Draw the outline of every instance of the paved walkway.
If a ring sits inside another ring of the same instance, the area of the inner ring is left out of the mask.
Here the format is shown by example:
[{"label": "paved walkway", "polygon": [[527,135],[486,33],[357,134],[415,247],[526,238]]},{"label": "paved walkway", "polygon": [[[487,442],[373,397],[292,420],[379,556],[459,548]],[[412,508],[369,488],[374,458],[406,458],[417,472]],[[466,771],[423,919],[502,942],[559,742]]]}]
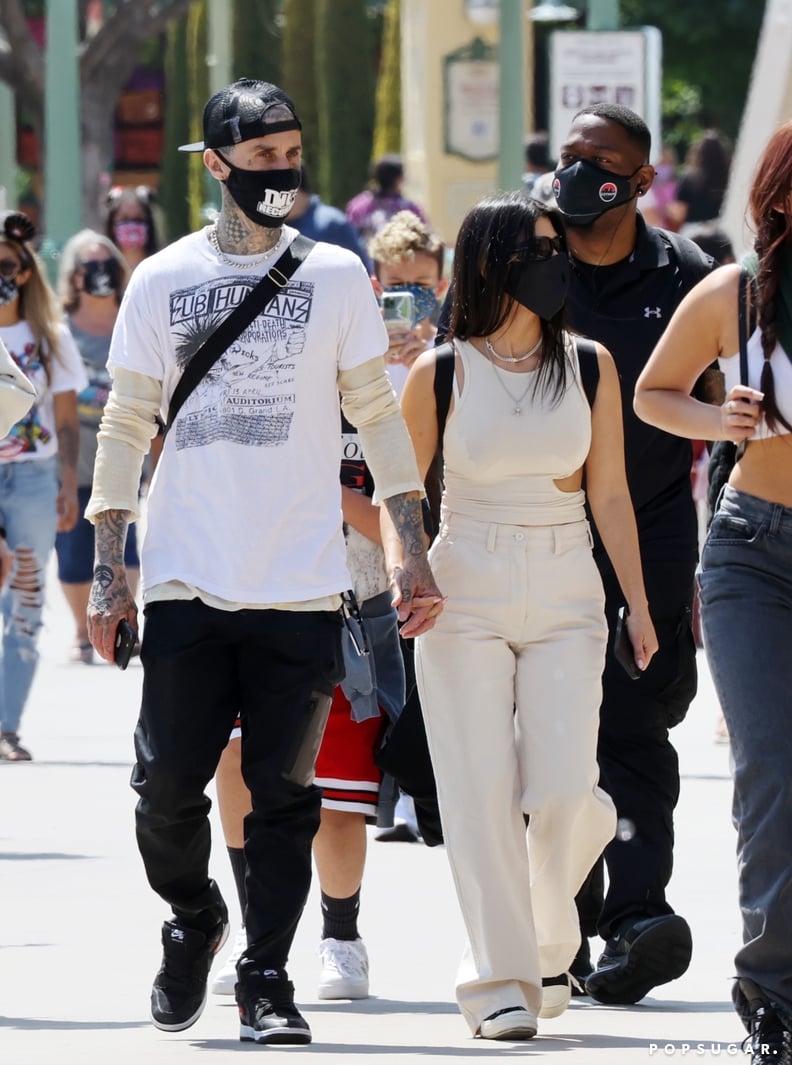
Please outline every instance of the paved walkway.
[{"label": "paved walkway", "polygon": [[[43,659],[22,731],[37,760],[29,765],[0,764],[0,907],[0,1065],[179,1065],[183,1062],[225,1065],[241,1054],[265,1055],[273,1063],[304,1055],[336,1065],[345,1060],[408,1063],[426,1058],[442,1063],[573,1054],[579,1065],[624,1065],[667,1060],[746,1060],[737,1050],[743,1034],[729,1003],[730,976],[739,934],[727,748],[713,744],[715,702],[703,657],[701,690],[687,721],[676,730],[684,781],[677,820],[676,869],[670,899],[693,927],[694,957],[687,975],[631,1008],[609,1008],[577,1000],[561,1018],[542,1022],[539,1037],[528,1044],[500,1044],[471,1039],[453,1001],[453,984],[463,936],[444,851],[415,844],[371,842],[360,924],[372,960],[372,998],[362,1002],[322,1003],[315,998],[320,917],[315,886],[296,940],[289,968],[316,1040],[310,1047],[276,1049],[240,1043],[233,1001],[212,997],[200,1021],[187,1032],[168,1036],[155,1030],[147,1020],[148,991],[159,960],[159,925],[166,914],[144,879],[133,836],[133,794],[128,786],[133,730],[142,672],[137,662],[124,674],[103,664],[90,667],[66,664],[69,629],[65,605],[53,588],[42,641]],[[218,828],[213,872],[232,907],[236,898]]]}]

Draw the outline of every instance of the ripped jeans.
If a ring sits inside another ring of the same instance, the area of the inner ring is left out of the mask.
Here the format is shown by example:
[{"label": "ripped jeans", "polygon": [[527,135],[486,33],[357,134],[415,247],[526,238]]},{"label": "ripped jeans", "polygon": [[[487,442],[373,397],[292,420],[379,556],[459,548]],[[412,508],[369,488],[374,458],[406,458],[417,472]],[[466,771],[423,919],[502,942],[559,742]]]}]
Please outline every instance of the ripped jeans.
[{"label": "ripped jeans", "polygon": [[0,523],[6,530],[8,546],[15,552],[15,561],[9,578],[0,595],[0,611],[2,615],[2,638],[0,642],[0,728],[4,732],[17,732],[34,677],[38,661],[37,641],[41,625],[47,562],[55,540],[57,480],[57,458],[23,461],[0,464]]}]

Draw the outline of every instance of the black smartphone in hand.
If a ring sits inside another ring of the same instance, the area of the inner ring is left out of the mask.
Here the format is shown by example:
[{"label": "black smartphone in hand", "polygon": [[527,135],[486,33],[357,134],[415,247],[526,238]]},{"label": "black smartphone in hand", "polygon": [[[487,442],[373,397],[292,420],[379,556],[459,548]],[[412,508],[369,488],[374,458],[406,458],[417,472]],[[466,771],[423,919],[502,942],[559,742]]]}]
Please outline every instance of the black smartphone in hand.
[{"label": "black smartphone in hand", "polygon": [[135,631],[126,619],[122,619],[119,623],[116,631],[115,644],[115,655],[114,660],[119,669],[124,670],[127,668],[133,649],[137,640],[137,636]]},{"label": "black smartphone in hand", "polygon": [[627,673],[631,679],[636,680],[641,677],[641,672],[635,662],[633,649],[626,623],[626,619],[628,612],[626,607],[622,606],[619,610],[614,641],[614,656]]}]

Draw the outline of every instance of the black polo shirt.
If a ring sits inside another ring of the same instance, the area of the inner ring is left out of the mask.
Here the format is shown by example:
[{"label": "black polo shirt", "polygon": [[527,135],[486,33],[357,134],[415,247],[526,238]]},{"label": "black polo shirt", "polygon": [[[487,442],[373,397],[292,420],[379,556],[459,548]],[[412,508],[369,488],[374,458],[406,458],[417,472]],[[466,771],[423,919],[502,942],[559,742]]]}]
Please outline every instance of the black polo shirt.
[{"label": "black polo shirt", "polygon": [[[620,378],[625,441],[625,457],[628,482],[636,514],[643,562],[692,559],[697,556],[697,522],[691,491],[692,442],[647,425],[633,413],[633,395],[638,377],[682,297],[716,265],[690,241],[683,264],[676,249],[683,239],[646,225],[639,213],[636,245],[630,256],[616,264],[595,267],[572,258],[572,274],[566,306],[568,325],[577,332],[601,343],[612,353]],[[599,556],[603,549],[598,539],[594,549]]]}]

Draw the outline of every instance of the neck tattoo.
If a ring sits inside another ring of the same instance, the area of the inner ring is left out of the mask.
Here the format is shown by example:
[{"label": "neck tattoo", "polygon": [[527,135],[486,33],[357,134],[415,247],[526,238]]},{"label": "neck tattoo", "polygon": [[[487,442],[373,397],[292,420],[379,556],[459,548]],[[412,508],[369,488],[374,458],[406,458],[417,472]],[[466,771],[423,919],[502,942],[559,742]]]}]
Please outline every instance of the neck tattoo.
[{"label": "neck tattoo", "polygon": [[282,228],[279,238],[275,244],[258,258],[248,263],[240,263],[229,258],[220,248],[217,227],[216,223],[207,229],[207,239],[223,263],[228,266],[241,271],[247,271],[261,265],[279,251],[285,239],[285,233]]},{"label": "neck tattoo", "polygon": [[533,371],[526,375],[529,377],[528,384],[518,398],[514,396],[503,380],[498,371],[498,367],[490,360],[491,365],[495,374],[497,380],[514,405],[513,407],[512,414],[519,417],[523,412],[522,403],[534,383]]},{"label": "neck tattoo", "polygon": [[533,356],[539,349],[542,343],[542,337],[541,334],[535,345],[526,353],[520,356],[505,356],[501,355],[495,350],[488,337],[483,339],[485,346],[490,355],[502,362],[512,364],[524,362]]}]

